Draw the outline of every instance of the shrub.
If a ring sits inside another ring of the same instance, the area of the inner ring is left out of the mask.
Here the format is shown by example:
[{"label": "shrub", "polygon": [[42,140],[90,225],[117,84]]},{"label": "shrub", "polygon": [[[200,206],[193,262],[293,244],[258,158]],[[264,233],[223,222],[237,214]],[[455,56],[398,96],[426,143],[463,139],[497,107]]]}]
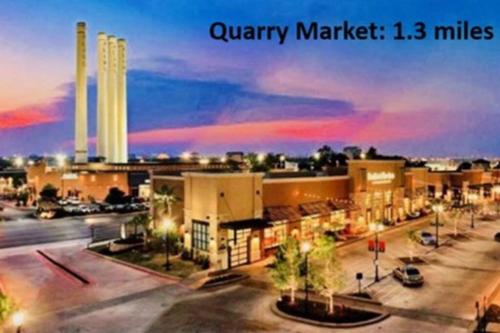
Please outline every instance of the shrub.
[{"label": "shrub", "polygon": [[190,260],[191,258],[191,251],[186,248],[183,248],[181,254],[181,259],[184,260]]},{"label": "shrub", "polygon": [[14,305],[11,299],[7,296],[1,293],[0,294],[0,324],[2,324],[9,316],[14,310]]}]

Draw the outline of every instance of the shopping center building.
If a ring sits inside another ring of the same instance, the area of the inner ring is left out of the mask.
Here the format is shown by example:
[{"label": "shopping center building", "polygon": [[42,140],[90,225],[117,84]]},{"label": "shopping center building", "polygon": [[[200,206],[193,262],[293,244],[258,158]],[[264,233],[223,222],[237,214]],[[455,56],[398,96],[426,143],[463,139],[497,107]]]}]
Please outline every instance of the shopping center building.
[{"label": "shopping center building", "polygon": [[151,180],[152,194],[165,186],[173,188],[180,200],[173,205],[173,218],[178,225],[186,247],[195,254],[209,255],[211,264],[219,268],[232,267],[260,260],[276,250],[286,237],[291,236],[301,239],[312,239],[324,232],[331,232],[347,238],[366,231],[370,222],[383,221],[390,224],[401,222],[426,208],[432,199],[437,197],[450,200],[456,196],[455,192],[464,195],[471,191],[477,191],[481,198],[488,198],[495,174],[481,170],[469,170],[461,172],[432,172],[425,168],[406,168],[403,160],[349,160],[346,174],[335,176],[304,175],[300,174],[274,177],[272,173],[224,173],[186,172],[179,176],[162,175],[154,173]]}]

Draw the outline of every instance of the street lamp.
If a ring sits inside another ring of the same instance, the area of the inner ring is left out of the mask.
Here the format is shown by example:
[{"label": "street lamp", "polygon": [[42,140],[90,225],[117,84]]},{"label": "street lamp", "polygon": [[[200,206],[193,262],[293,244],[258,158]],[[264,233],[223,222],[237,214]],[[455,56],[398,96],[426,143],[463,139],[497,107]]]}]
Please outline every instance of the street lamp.
[{"label": "street lamp", "polygon": [[24,314],[20,311],[16,311],[12,316],[12,321],[17,333],[21,333],[22,326],[24,322]]},{"label": "street lamp", "polygon": [[475,228],[474,221],[474,202],[477,200],[478,196],[476,193],[469,193],[468,196],[471,213],[471,226],[470,226],[472,229]]},{"label": "street lamp", "polygon": [[14,161],[14,165],[18,168],[22,168],[24,165],[24,159],[21,157],[16,157]]},{"label": "street lamp", "polygon": [[317,161],[319,160],[321,156],[320,152],[315,152],[313,156],[313,158]]},{"label": "street lamp", "polygon": [[432,208],[435,213],[436,221],[435,219],[436,227],[436,237],[435,248],[438,248],[439,246],[439,216],[444,210],[444,208],[442,204],[440,203],[435,203],[432,207]]},{"label": "street lamp", "polygon": [[169,231],[173,228],[174,224],[174,223],[171,218],[165,218],[163,221],[163,228],[165,232],[165,245],[166,261],[164,266],[167,271],[170,270],[170,266],[171,266],[169,259],[170,244],[169,235]]},{"label": "street lamp", "polygon": [[375,222],[376,223],[369,223],[369,230],[375,233],[375,250],[374,248],[375,255],[374,263],[375,267],[375,282],[379,282],[380,281],[379,276],[379,269],[378,265],[379,253],[379,232],[383,231],[384,227],[383,223],[379,223]]},{"label": "street lamp", "polygon": [[55,156],[57,163],[57,165],[62,168],[63,167],[65,166],[66,160],[66,155],[62,154],[58,154]]},{"label": "street lamp", "polygon": [[263,153],[259,153],[257,156],[257,162],[261,163],[264,162],[264,161],[266,157],[267,156]]},{"label": "street lamp", "polygon": [[311,250],[311,246],[310,242],[306,241],[304,241],[301,245],[301,251],[305,256],[305,312],[308,313],[308,302],[309,298],[308,279],[308,254]]}]

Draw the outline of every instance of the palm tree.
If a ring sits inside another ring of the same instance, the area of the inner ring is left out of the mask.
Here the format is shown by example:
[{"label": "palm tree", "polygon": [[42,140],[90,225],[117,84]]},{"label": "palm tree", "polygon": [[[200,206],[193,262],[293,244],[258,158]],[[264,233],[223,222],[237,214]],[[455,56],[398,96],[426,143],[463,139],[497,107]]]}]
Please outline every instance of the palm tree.
[{"label": "palm tree", "polygon": [[142,229],[143,234],[144,248],[147,250],[149,239],[152,233],[151,224],[152,219],[150,215],[148,214],[139,214],[141,215],[137,215],[130,221],[134,226],[134,235],[137,235],[139,225]]},{"label": "palm tree", "polygon": [[168,217],[172,217],[172,205],[181,200],[175,193],[175,188],[167,185],[163,185],[160,189],[154,193],[154,204],[155,208],[159,210],[160,213],[157,215],[161,216],[165,215],[165,211]]}]

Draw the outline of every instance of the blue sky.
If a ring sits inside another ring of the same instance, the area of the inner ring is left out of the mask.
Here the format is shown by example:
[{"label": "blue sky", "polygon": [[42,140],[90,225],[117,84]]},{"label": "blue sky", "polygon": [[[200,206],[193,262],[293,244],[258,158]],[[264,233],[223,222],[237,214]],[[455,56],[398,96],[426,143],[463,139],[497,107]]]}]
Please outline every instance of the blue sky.
[{"label": "blue sky", "polygon": [[[74,29],[77,21],[87,21],[89,53],[89,119],[91,137],[95,131],[95,48],[97,32],[102,31],[126,38],[129,46],[129,74],[128,79],[130,152],[164,152],[175,154],[184,150],[195,150],[205,153],[218,153],[230,150],[282,151],[293,154],[307,153],[319,145],[330,144],[337,148],[347,144],[374,145],[385,152],[413,155],[499,155],[500,141],[496,137],[499,126],[500,30],[499,1],[404,1],[59,1],[0,1],[0,44],[0,154],[52,153],[62,151],[71,153],[73,134]],[[471,25],[493,26],[498,37],[490,41],[329,41],[307,42],[288,39],[285,45],[265,41],[221,43],[210,39],[208,30],[211,23],[217,21],[238,25],[293,25],[298,21],[314,21],[327,25],[340,24],[344,19],[354,24],[379,23],[389,28],[399,20],[407,26],[422,20],[430,27],[436,24],[454,24],[459,20],[468,20]]]}]

